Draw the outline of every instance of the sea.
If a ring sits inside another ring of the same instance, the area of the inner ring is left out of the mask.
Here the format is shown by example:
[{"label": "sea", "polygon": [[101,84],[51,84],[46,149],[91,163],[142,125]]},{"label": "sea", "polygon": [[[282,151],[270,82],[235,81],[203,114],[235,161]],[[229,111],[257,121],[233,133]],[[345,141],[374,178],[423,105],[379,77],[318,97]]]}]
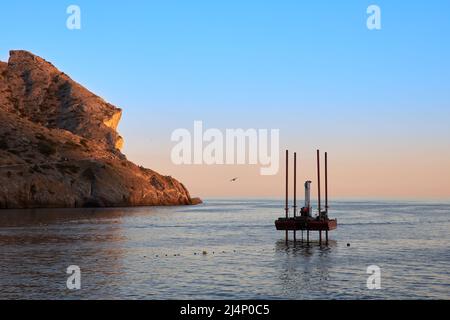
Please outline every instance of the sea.
[{"label": "sea", "polygon": [[318,243],[318,232],[311,233],[311,243],[302,242],[300,231],[294,243],[291,233],[287,244],[284,232],[275,231],[274,221],[284,214],[283,200],[238,199],[207,199],[203,205],[180,207],[149,207],[93,209],[0,210],[0,299],[94,299],[169,300],[178,299],[288,299],[292,300],[407,299],[450,299],[450,203],[410,201],[334,201],[329,208],[329,216],[338,220],[338,229],[330,232],[328,245]]}]

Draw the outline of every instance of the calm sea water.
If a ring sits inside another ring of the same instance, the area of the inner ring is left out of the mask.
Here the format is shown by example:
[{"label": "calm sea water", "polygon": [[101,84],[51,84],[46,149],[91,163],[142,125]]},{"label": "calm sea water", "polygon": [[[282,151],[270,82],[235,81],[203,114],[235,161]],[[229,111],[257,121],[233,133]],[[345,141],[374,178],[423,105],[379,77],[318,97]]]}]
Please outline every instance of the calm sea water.
[{"label": "calm sea water", "polygon": [[[0,211],[0,299],[244,299],[412,299],[417,298],[450,299],[450,204],[426,203],[338,202],[333,204],[330,215],[338,218],[338,230],[331,232],[329,246],[320,246],[316,241],[309,246],[299,243],[284,244],[284,233],[275,231],[274,220],[283,214],[282,201],[252,200],[209,200],[204,205],[193,207],[60,210]],[[66,268],[71,265],[79,265],[82,273],[82,290],[70,292],[66,287]],[[381,290],[367,290],[367,268],[370,264],[381,267]],[[317,233],[311,237],[317,240]]]}]

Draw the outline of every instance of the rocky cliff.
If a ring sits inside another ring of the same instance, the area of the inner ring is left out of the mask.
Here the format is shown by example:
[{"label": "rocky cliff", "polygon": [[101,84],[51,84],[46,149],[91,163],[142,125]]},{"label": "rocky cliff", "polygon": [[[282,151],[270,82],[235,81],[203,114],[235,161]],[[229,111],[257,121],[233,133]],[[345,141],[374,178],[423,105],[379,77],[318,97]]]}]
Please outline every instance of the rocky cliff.
[{"label": "rocky cliff", "polygon": [[191,199],[189,192],[181,183],[171,177],[161,175],[149,169],[139,167],[127,160],[120,150],[123,144],[123,140],[116,130],[122,114],[122,110],[110,104],[78,84],[45,60],[25,51],[11,51],[8,63],[0,62],[0,208],[85,207],[165,205],[186,205],[198,203],[199,199]]}]

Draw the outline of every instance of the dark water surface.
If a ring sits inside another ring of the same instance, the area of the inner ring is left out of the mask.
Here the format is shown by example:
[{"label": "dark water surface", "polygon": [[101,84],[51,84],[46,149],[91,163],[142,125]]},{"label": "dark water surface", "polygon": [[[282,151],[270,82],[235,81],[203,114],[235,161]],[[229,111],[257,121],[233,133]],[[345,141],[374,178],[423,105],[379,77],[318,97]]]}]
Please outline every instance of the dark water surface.
[{"label": "dark water surface", "polygon": [[[285,245],[282,232],[274,231],[273,221],[283,214],[282,202],[269,200],[209,200],[203,206],[190,207],[7,211],[0,211],[0,299],[273,299],[411,299],[415,298],[450,299],[450,204],[406,202],[335,202],[330,215],[338,218],[339,228],[330,234],[331,241],[328,247],[313,243],[309,246],[300,243]],[[82,273],[82,288],[78,291],[69,291],[66,287],[66,268],[71,265],[79,265]],[[382,290],[367,290],[367,268],[370,264],[381,267]]]}]

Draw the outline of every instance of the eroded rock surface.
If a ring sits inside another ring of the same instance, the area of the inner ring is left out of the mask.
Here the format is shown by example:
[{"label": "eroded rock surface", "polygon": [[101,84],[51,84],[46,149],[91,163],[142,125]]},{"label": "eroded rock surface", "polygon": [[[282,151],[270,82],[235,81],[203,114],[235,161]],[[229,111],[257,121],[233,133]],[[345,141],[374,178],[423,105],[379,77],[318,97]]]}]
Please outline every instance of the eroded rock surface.
[{"label": "eroded rock surface", "polygon": [[116,130],[122,114],[122,110],[110,104],[78,84],[45,60],[25,51],[11,51],[8,63],[0,62],[0,208],[79,207],[168,205],[186,205],[198,203],[199,199],[191,199],[189,192],[181,183],[171,177],[163,176],[152,170],[139,167],[127,160],[120,150],[123,144],[123,140]]}]

